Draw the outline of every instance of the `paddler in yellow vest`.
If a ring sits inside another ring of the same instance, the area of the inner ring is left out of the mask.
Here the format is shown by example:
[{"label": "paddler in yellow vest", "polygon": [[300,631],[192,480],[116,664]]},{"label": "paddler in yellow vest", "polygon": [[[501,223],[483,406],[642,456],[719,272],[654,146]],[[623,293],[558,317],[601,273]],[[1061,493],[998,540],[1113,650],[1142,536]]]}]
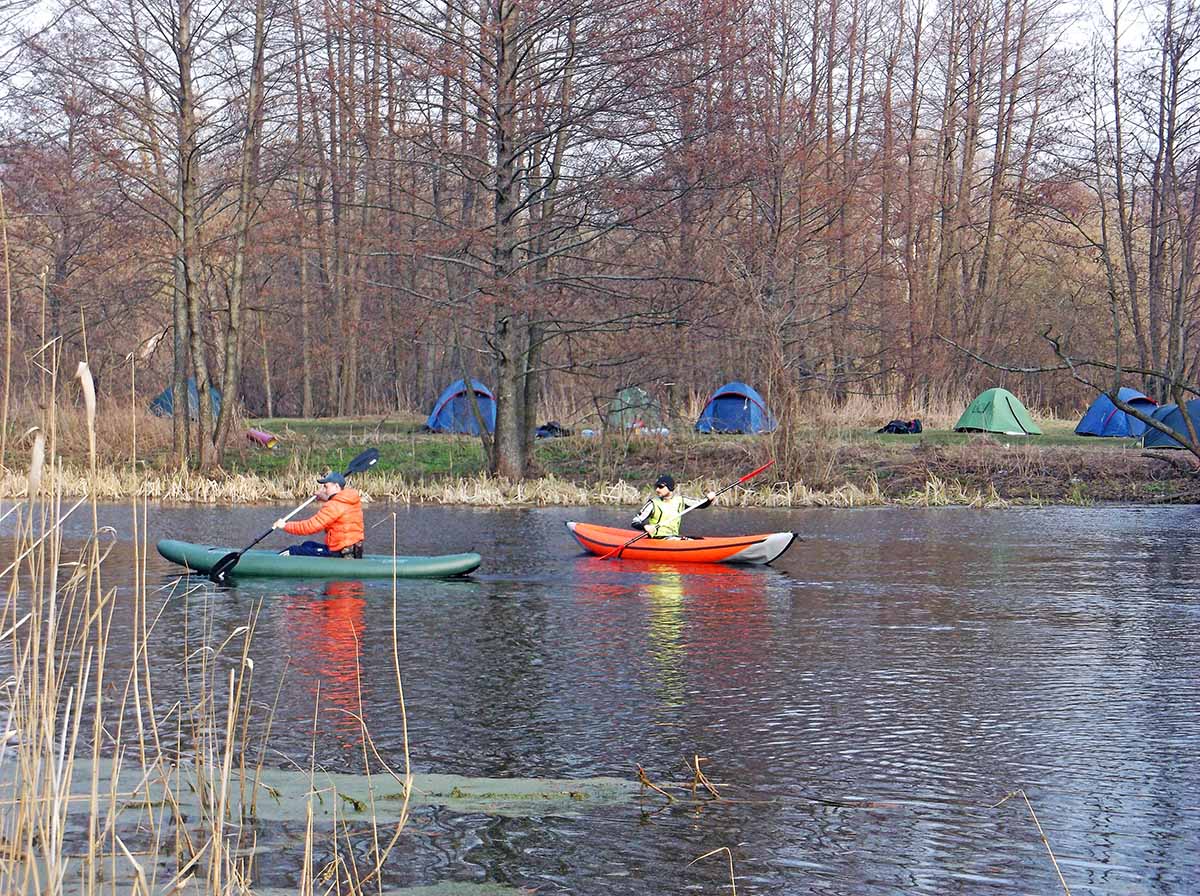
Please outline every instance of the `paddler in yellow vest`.
[{"label": "paddler in yellow vest", "polygon": [[674,478],[668,474],[663,474],[655,481],[655,493],[643,506],[631,524],[634,528],[643,530],[651,538],[680,538],[680,525],[683,514],[689,510],[708,507],[716,497],[715,492],[708,492],[704,499],[689,498],[676,494]]}]

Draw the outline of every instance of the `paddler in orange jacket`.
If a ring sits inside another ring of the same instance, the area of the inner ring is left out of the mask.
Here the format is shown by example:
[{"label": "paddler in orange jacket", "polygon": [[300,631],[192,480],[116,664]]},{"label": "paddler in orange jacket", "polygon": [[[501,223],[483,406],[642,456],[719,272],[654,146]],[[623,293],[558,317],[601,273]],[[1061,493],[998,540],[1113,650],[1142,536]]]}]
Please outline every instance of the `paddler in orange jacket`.
[{"label": "paddler in orange jacket", "polygon": [[304,520],[289,522],[279,518],[272,527],[297,536],[310,535],[325,531],[325,544],[309,540],[289,547],[286,553],[293,555],[361,558],[363,553],[364,523],[359,491],[347,486],[343,474],[332,472],[317,480],[320,486],[314,497],[325,505],[313,516]]}]

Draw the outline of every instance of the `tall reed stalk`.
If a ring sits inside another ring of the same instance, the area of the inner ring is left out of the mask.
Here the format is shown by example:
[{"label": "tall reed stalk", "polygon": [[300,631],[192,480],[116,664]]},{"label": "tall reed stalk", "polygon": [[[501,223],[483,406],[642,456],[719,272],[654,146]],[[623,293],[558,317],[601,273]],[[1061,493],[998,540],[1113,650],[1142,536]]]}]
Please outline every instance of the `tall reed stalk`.
[{"label": "tall reed stalk", "polygon": [[0,411],[0,470],[4,469],[6,465],[8,424],[11,380],[12,332],[12,309],[11,276],[7,228],[7,220],[2,189],[0,189],[0,244],[3,256],[5,300],[5,335],[4,380],[2,403]]},{"label": "tall reed stalk", "polygon": [[[181,578],[162,595],[147,584],[147,503],[131,501],[132,568],[119,577],[111,571],[112,530],[100,526],[96,491],[68,505],[55,448],[55,403],[51,401],[34,437],[25,499],[9,512],[17,518],[12,556],[0,559],[0,721],[0,894],[158,894],[184,892],[220,896],[250,894],[258,875],[255,807],[265,795],[261,783],[276,709],[255,700],[255,654],[265,648],[258,640],[259,605],[250,608],[245,623],[226,634],[218,630],[211,586]],[[295,869],[296,880],[337,879],[338,893],[381,892],[383,866],[405,827],[407,812],[389,833],[372,822],[369,849],[361,849],[361,823],[351,831],[342,813],[335,812],[332,823],[310,824],[304,847],[307,858],[332,854],[332,863],[315,875],[311,866]],[[182,661],[155,659],[155,627],[171,601],[183,606]],[[95,388],[85,363],[77,371],[91,430],[89,476],[95,486]],[[82,546],[70,548],[63,530],[86,503],[91,511],[91,531]],[[364,763],[386,769],[367,730],[360,702]],[[411,784],[405,738],[403,774],[387,772],[405,788],[405,806]],[[310,799],[321,799],[322,790],[314,757]],[[172,685],[181,695],[164,706],[165,685]],[[404,711],[396,647],[399,708]],[[51,366],[51,397],[57,384],[57,367]]]}]

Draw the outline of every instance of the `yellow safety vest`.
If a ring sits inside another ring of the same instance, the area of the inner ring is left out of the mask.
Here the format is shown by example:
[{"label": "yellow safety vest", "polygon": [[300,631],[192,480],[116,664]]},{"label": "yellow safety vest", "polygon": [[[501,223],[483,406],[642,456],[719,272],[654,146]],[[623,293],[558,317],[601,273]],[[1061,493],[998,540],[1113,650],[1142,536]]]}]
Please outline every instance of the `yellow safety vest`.
[{"label": "yellow safety vest", "polygon": [[651,499],[653,507],[646,524],[646,530],[651,538],[660,538],[679,537],[681,520],[686,505],[682,495],[676,494],[664,501],[655,494]]}]

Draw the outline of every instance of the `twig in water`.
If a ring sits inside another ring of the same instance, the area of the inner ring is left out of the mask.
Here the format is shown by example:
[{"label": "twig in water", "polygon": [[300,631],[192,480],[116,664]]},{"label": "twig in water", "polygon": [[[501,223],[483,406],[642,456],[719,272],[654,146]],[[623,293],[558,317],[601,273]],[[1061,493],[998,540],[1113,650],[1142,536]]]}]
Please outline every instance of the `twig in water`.
[{"label": "twig in water", "polygon": [[708,760],[694,754],[692,768],[694,772],[694,777],[692,785],[692,792],[695,797],[697,785],[703,786],[715,799],[722,800],[722,797],[716,788],[700,769],[700,763]]},{"label": "twig in water", "polygon": [[657,792],[664,796],[670,802],[674,802],[675,798],[670,794],[661,788],[653,784],[649,779],[643,767],[639,763],[636,767],[638,775],[638,780],[641,785]]},{"label": "twig in water", "polygon": [[996,808],[1018,794],[1024,799],[1042,841],[1046,848],[1065,893],[1070,896],[1070,891],[1045,834],[1024,789],[1018,789],[1008,794],[991,808]]}]

